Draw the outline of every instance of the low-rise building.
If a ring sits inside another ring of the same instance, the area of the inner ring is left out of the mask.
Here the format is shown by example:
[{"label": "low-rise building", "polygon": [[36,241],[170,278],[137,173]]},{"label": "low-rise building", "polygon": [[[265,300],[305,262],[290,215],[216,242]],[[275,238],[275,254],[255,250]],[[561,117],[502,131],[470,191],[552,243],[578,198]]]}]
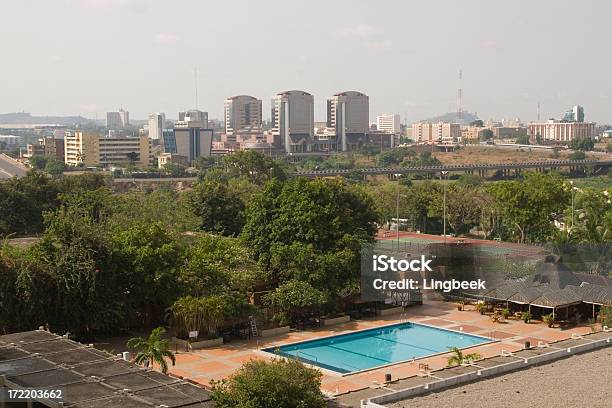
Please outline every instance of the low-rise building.
[{"label": "low-rise building", "polygon": [[172,163],[177,164],[181,166],[188,167],[189,163],[187,157],[176,154],[170,153],[162,153],[157,157],[158,163],[158,168],[163,169],[167,163]]},{"label": "low-rise building", "polygon": [[528,125],[529,134],[532,138],[536,138],[540,137],[543,141],[562,142],[570,142],[575,139],[594,138],[596,124],[592,122],[565,122],[550,120],[545,123],[532,123]]},{"label": "low-rise building", "polygon": [[519,126],[515,127],[507,126],[501,126],[497,127],[492,128],[493,133],[493,137],[497,139],[513,139],[522,136],[527,135],[528,131],[526,127]]},{"label": "low-rise building", "polygon": [[125,165],[132,164],[138,167],[149,167],[151,160],[151,147],[149,139],[145,136],[133,137],[112,137],[104,136],[94,133],[88,133],[77,131],[70,135],[66,135],[64,139],[64,161],[67,165],[74,166],[96,167],[100,166],[105,167],[112,165]]},{"label": "low-rise building", "polygon": [[461,139],[461,126],[457,123],[451,123],[441,122],[435,123],[419,122],[412,124],[412,135],[416,142],[432,144],[435,143],[450,143],[459,142]]}]

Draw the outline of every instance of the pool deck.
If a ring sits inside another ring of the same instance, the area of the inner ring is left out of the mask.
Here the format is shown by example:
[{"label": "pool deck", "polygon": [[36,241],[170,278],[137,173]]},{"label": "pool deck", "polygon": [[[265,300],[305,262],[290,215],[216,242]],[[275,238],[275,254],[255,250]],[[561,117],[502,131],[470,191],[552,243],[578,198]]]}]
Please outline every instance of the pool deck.
[{"label": "pool deck", "polygon": [[[527,324],[519,320],[507,320],[502,323],[493,323],[488,316],[484,316],[473,310],[473,306],[466,306],[466,311],[458,311],[456,304],[438,301],[427,301],[421,306],[415,306],[408,308],[405,314],[380,318],[358,320],[334,326],[302,331],[293,331],[286,334],[268,338],[258,338],[246,341],[236,341],[217,347],[188,352],[180,352],[176,354],[176,365],[169,370],[172,374],[190,379],[206,386],[210,385],[211,380],[218,380],[231,376],[245,361],[268,359],[275,357],[260,350],[264,348],[278,346],[288,343],[314,339],[402,322],[406,320],[454,330],[462,329],[465,333],[489,337],[499,341],[465,349],[465,353],[477,353],[486,358],[500,355],[503,351],[514,352],[523,348],[525,341],[530,341],[532,345],[562,340],[571,339],[573,334],[583,335],[592,332],[589,326],[580,326],[562,331],[558,328],[549,328],[543,323],[533,323]],[[353,374],[340,374],[323,369],[322,389],[328,393],[336,395],[359,390],[383,384],[387,373],[391,374],[394,380],[406,378],[419,374],[424,374],[446,367],[450,352],[439,355],[418,359],[414,362],[407,362]]]}]

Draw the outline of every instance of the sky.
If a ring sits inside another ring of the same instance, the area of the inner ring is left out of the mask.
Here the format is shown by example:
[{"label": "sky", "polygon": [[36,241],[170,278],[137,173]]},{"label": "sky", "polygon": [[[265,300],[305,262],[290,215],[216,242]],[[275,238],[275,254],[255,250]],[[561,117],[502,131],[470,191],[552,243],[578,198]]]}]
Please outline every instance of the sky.
[{"label": "sky", "polygon": [[315,120],[325,120],[325,98],[340,91],[359,90],[370,96],[370,121],[379,113],[397,113],[409,122],[457,110],[458,71],[463,70],[463,109],[486,119],[519,118],[525,122],[537,120],[537,103],[541,105],[541,118],[558,117],[575,103],[584,106],[587,120],[612,124],[612,55],[610,51],[612,2],[601,0],[460,0],[283,0],[1,0],[0,7],[0,113],[25,111],[37,115],[79,115],[103,118],[107,110],[129,109],[131,118],[144,119],[151,112],[165,112],[168,118],[177,118],[177,111],[194,108],[196,76],[199,109],[208,111],[211,118],[223,118],[223,100],[231,95],[248,94],[263,99],[264,119],[269,118],[271,96],[281,91],[299,88],[315,96]]}]

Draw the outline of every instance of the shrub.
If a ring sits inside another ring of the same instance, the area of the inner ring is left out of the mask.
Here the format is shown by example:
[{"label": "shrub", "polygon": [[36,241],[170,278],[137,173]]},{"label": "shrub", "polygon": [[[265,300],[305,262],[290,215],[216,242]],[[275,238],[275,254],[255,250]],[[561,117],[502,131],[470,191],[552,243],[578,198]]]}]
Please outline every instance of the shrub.
[{"label": "shrub", "polygon": [[554,323],[554,320],[552,312],[551,314],[543,315],[542,318],[544,322],[549,326],[547,327],[553,327]]},{"label": "shrub", "polygon": [[320,371],[307,367],[295,360],[276,359],[271,361],[250,361],[246,363],[234,374],[227,379],[219,382],[212,382],[212,395],[217,407],[222,408],[279,408],[323,408],[327,405],[320,389],[322,375]]},{"label": "shrub", "polygon": [[606,326],[610,328],[612,328],[612,306],[604,306],[606,307],[602,307],[599,313],[599,318],[601,322],[602,326]]},{"label": "shrub", "polygon": [[521,318],[525,323],[529,323],[530,321],[533,317],[529,311],[526,311],[521,313]]}]

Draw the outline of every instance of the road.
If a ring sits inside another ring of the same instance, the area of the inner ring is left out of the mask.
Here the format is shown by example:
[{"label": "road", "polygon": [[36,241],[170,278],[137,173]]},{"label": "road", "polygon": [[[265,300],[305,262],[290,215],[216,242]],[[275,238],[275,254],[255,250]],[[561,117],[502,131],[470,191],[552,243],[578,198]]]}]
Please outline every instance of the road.
[{"label": "road", "polygon": [[8,156],[4,154],[0,154],[0,179],[9,179],[13,177],[13,176],[22,177],[26,175],[27,171],[25,167]]}]

